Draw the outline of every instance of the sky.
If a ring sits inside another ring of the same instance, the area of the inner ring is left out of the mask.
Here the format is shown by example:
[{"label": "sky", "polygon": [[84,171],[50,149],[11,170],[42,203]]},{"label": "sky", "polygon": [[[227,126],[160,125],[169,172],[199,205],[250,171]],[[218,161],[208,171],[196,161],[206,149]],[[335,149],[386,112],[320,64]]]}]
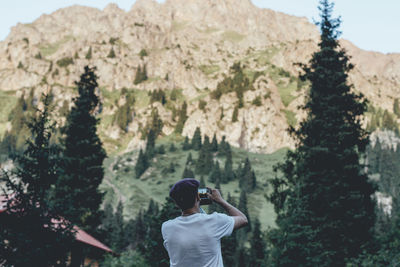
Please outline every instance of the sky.
[{"label": "sky", "polygon": [[[357,46],[365,50],[376,51],[384,53],[400,53],[400,0],[335,0],[334,16],[340,15],[342,19],[342,24],[340,29],[343,33],[341,37],[351,41]],[[121,8],[125,10],[129,10],[136,0],[23,0],[0,0],[2,2],[0,10],[0,41],[5,39],[10,32],[10,28],[19,22],[24,23],[31,23],[41,15],[45,13],[49,14],[60,8],[66,7],[75,4],[96,7],[102,9],[111,2],[115,3]],[[311,22],[318,21],[318,0],[252,0],[253,4],[262,8],[267,8],[293,15],[307,17]]]}]

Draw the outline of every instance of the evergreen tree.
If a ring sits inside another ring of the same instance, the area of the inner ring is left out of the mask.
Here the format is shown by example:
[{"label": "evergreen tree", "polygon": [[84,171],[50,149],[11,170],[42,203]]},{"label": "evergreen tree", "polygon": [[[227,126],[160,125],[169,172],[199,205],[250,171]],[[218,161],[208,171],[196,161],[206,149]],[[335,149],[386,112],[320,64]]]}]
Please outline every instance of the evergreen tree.
[{"label": "evergreen tree", "polygon": [[146,156],[148,161],[149,161],[154,157],[155,153],[155,147],[156,133],[151,128],[147,136],[147,139],[145,153]]},{"label": "evergreen tree", "polygon": [[255,221],[254,220],[254,225],[252,233],[252,237],[250,241],[250,266],[258,267],[265,266],[265,260],[266,244],[264,240],[263,234],[261,231],[261,226],[259,221],[257,217]]},{"label": "evergreen tree", "polygon": [[74,99],[74,104],[67,118],[64,130],[65,138],[63,141],[63,162],[62,169],[55,188],[55,198],[60,214],[90,233],[96,233],[98,227],[100,223],[101,213],[99,208],[103,198],[103,194],[98,189],[104,175],[103,164],[106,154],[104,150],[100,139],[97,134],[97,126],[98,120],[95,116],[95,111],[99,104],[99,100],[95,92],[98,86],[97,81],[97,77],[94,72],[96,68],[90,68],[86,66],[79,82],[75,82],[78,88],[79,96]]},{"label": "evergreen tree", "polygon": [[200,180],[199,183],[200,181],[199,188],[205,188],[206,186],[206,184],[203,176],[201,176]]},{"label": "evergreen tree", "polygon": [[44,107],[28,126],[31,133],[31,138],[27,140],[26,150],[14,160],[16,168],[11,175],[7,172],[0,173],[0,181],[5,182],[6,192],[12,192],[7,202],[7,210],[2,215],[0,233],[0,265],[5,266],[52,266],[66,264],[68,252],[74,240],[72,225],[61,217],[55,211],[51,196],[51,190],[57,179],[59,167],[59,149],[50,144],[50,139],[54,129],[49,119],[49,111],[50,99],[48,95],[44,99]]},{"label": "evergreen tree", "polygon": [[318,51],[313,54],[309,66],[304,66],[304,78],[309,80],[311,84],[310,95],[304,108],[309,114],[296,130],[292,128],[291,132],[298,141],[295,151],[287,153],[286,162],[278,166],[284,177],[279,176],[272,180],[273,193],[269,196],[277,214],[277,229],[270,232],[271,240],[274,246],[272,253],[274,264],[281,266],[345,266],[347,261],[358,256],[370,243],[375,219],[374,210],[374,203],[371,197],[375,191],[360,163],[360,153],[364,152],[368,139],[367,133],[361,128],[361,117],[366,109],[366,103],[362,95],[353,92],[347,82],[348,72],[352,67],[346,54],[340,47],[337,39],[340,20],[331,18],[333,5],[327,0],[320,0],[321,21],[319,25],[321,30],[321,39]]},{"label": "evergreen tree", "polygon": [[185,178],[195,178],[195,176],[192,170],[186,167],[185,167],[184,171],[182,175],[182,179]]},{"label": "evergreen tree", "polygon": [[216,138],[216,134],[214,132],[214,135],[212,139],[211,146],[211,151],[213,152],[217,152],[218,150],[218,142]]},{"label": "evergreen tree", "polygon": [[169,151],[172,152],[176,151],[176,146],[173,144],[175,143],[171,143],[170,148],[169,146]]},{"label": "evergreen tree", "polygon": [[224,169],[222,177],[222,182],[225,183],[229,182],[235,179],[235,175],[233,171],[232,153],[228,153],[226,159],[224,167]]},{"label": "evergreen tree", "polygon": [[246,191],[242,189],[240,195],[238,209],[244,213],[242,214],[245,214],[248,220],[248,225],[240,230],[244,230],[245,232],[249,232],[251,229],[252,228],[251,219],[249,215],[247,204],[247,195]]},{"label": "evergreen tree", "polygon": [[400,118],[400,109],[399,100],[397,97],[394,101],[393,107],[393,111],[395,115],[399,118]]},{"label": "evergreen tree", "polygon": [[168,220],[173,219],[182,214],[179,208],[177,208],[175,204],[171,198],[167,198],[160,212],[153,216],[149,217],[148,226],[145,238],[143,244],[139,248],[142,253],[150,266],[159,267],[165,267],[169,266],[169,259],[168,254],[163,245],[163,240],[160,231],[162,223]]},{"label": "evergreen tree", "polygon": [[217,160],[216,163],[215,163],[211,172],[208,179],[209,182],[214,183],[219,179],[220,179],[221,175],[221,173],[219,163]]},{"label": "evergreen tree", "polygon": [[240,187],[250,192],[254,190],[256,186],[256,179],[254,171],[252,169],[251,164],[249,158],[246,158],[243,168],[242,168],[238,170],[239,186]]},{"label": "evergreen tree", "polygon": [[192,149],[196,150],[200,150],[202,146],[202,141],[201,132],[199,127],[196,127],[194,134],[192,138],[192,141],[191,145]]},{"label": "evergreen tree", "polygon": [[[221,241],[221,250],[223,258],[224,265],[229,266],[234,266],[237,262],[237,232],[233,231],[231,235],[223,238]],[[235,202],[229,193],[228,192],[227,202],[234,206],[236,206]]]},{"label": "evergreen tree", "polygon": [[209,148],[210,148],[209,145],[203,145],[200,150],[196,164],[195,172],[198,174],[203,175],[207,175],[213,167],[213,156]]},{"label": "evergreen tree", "polygon": [[119,202],[115,213],[110,203],[106,203],[104,210],[104,215],[102,221],[102,229],[105,233],[106,237],[105,238],[105,243],[113,249],[113,251],[119,253],[123,251],[128,244],[125,234],[123,215],[123,207],[121,202]]},{"label": "evergreen tree", "polygon": [[193,163],[192,154],[189,152],[186,162],[185,166],[186,165],[187,167],[187,165],[191,165]]},{"label": "evergreen tree", "polygon": [[176,133],[181,134],[183,130],[184,126],[185,123],[188,117],[187,114],[187,105],[186,101],[184,101],[178,115],[179,115],[177,125],[176,123],[175,131]]},{"label": "evergreen tree", "polygon": [[115,58],[116,56],[115,52],[113,48],[112,47],[107,57],[110,58]]},{"label": "evergreen tree", "polygon": [[148,159],[147,160],[147,155],[144,153],[143,152],[141,148],[140,150],[137,162],[135,166],[135,172],[136,178],[140,178],[140,177],[146,170],[149,166]]},{"label": "evergreen tree", "polygon": [[184,142],[182,146],[182,149],[185,151],[191,149],[191,143],[190,145],[188,136],[186,136]]},{"label": "evergreen tree", "polygon": [[89,49],[85,57],[86,59],[90,60],[92,57],[92,49],[90,46]]}]

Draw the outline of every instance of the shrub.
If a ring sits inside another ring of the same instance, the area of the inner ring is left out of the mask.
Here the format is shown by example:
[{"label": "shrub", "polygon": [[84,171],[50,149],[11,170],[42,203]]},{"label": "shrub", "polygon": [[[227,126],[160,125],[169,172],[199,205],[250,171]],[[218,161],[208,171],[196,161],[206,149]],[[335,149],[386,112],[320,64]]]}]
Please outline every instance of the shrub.
[{"label": "shrub", "polygon": [[69,65],[74,63],[73,59],[70,57],[65,57],[61,59],[56,62],[56,64],[60,67],[67,67]]}]

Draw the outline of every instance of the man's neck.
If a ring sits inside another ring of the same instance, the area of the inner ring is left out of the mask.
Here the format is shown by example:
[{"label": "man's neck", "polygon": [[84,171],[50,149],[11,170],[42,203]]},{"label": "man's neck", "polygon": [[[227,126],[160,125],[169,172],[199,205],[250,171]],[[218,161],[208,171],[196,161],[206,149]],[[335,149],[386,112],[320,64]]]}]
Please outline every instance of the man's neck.
[{"label": "man's neck", "polygon": [[188,216],[198,213],[200,213],[200,211],[199,207],[195,206],[193,208],[187,209],[183,211],[182,212],[182,216]]}]

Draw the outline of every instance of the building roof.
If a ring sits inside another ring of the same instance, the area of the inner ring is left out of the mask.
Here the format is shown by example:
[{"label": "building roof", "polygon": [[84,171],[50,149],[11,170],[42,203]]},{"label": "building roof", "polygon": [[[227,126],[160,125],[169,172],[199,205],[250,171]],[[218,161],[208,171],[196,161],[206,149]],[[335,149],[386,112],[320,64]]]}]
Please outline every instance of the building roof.
[{"label": "building roof", "polygon": [[[76,231],[75,235],[75,239],[80,242],[96,247],[107,252],[113,253],[113,251],[105,245],[99,241],[77,226],[72,227]],[[5,212],[7,209],[7,202],[8,200],[13,198],[13,196],[9,197],[8,197],[4,195],[0,195],[0,213]],[[54,224],[58,222],[54,220]]]}]

